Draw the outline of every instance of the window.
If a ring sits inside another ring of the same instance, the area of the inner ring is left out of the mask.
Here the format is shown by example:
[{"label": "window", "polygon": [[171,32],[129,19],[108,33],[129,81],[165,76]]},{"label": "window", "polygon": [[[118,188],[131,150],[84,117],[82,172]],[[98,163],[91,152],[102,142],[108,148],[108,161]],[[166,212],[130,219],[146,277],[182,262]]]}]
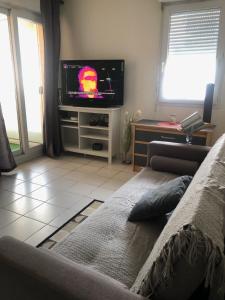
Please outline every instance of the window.
[{"label": "window", "polygon": [[176,10],[171,7],[165,7],[165,18],[163,44],[163,57],[161,83],[160,96],[160,101],[173,102],[197,102],[204,101],[206,88],[206,84],[215,83],[216,74],[217,56],[221,12],[220,8],[212,8],[191,5],[191,10],[190,6],[176,6]]}]

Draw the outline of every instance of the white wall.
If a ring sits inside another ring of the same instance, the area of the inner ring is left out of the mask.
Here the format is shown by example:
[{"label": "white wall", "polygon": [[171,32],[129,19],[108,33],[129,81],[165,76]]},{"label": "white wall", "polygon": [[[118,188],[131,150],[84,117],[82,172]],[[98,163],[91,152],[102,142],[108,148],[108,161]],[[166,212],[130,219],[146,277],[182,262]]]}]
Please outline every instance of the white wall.
[{"label": "white wall", "polygon": [[[61,21],[62,42],[61,51],[61,57],[64,59],[116,59],[123,58],[126,62],[125,89],[125,108],[132,112],[141,109],[144,117],[149,118],[165,120],[169,118],[169,115],[175,113],[179,121],[189,114],[197,110],[201,112],[202,107],[190,107],[175,105],[157,104],[156,98],[157,82],[157,76],[160,59],[161,25],[161,21],[162,15],[161,6],[158,0],[66,0],[62,8]],[[219,104],[214,108],[212,121],[217,125],[215,138],[225,132],[225,86],[219,94]],[[225,44],[223,48],[225,51]]]},{"label": "white wall", "polygon": [[40,0],[1,0],[0,3],[0,7],[2,3],[3,4],[11,6],[14,6],[19,8],[23,8],[36,12],[40,12]]},{"label": "white wall", "polygon": [[147,117],[153,117],[154,103],[156,96],[156,70],[159,53],[161,13],[160,3],[156,0],[66,0],[62,10],[61,27],[62,37],[61,58],[66,59],[125,59],[126,63],[125,90],[125,104],[130,111],[134,111],[138,109],[142,109]]}]

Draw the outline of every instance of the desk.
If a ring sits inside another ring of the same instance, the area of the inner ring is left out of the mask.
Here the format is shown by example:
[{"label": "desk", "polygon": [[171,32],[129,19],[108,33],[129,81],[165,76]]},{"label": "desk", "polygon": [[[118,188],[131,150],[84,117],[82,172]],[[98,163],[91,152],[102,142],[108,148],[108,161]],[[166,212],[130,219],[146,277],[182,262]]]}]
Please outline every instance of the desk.
[{"label": "desk", "polygon": [[[144,119],[139,121],[132,123],[132,156],[133,170],[138,171],[141,167],[146,166],[147,160],[147,144],[151,141],[155,140],[159,141],[163,141],[181,143],[186,143],[186,135],[182,132],[178,130],[179,123],[166,122],[154,120]],[[210,124],[208,129],[203,129],[193,134],[192,144],[201,145],[205,145],[212,146],[212,138],[213,130],[216,126]]]}]

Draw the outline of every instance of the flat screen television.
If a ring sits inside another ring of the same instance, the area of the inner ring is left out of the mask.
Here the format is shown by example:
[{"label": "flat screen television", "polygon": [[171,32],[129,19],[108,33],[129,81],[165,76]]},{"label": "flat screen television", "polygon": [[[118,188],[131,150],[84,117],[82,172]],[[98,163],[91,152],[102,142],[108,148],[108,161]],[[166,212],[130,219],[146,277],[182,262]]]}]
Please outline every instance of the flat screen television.
[{"label": "flat screen television", "polygon": [[62,104],[65,105],[83,106],[90,107],[106,107],[119,106],[123,105],[124,75],[124,60],[61,60],[62,90]]}]

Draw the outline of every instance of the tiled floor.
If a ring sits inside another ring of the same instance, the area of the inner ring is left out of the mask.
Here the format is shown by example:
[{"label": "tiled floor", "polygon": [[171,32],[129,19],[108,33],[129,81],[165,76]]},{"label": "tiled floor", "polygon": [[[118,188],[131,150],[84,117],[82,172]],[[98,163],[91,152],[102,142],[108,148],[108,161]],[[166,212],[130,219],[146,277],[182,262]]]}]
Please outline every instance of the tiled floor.
[{"label": "tiled floor", "polygon": [[73,155],[65,155],[57,159],[51,159],[46,157],[42,157],[21,165],[14,171],[7,174],[3,174],[0,178],[0,236],[9,235],[19,239],[35,246],[40,243],[85,207],[87,206],[95,199],[103,201],[128,180],[135,175],[130,165],[124,165],[119,162],[114,162],[111,166],[104,160],[91,158],[87,158]]}]

